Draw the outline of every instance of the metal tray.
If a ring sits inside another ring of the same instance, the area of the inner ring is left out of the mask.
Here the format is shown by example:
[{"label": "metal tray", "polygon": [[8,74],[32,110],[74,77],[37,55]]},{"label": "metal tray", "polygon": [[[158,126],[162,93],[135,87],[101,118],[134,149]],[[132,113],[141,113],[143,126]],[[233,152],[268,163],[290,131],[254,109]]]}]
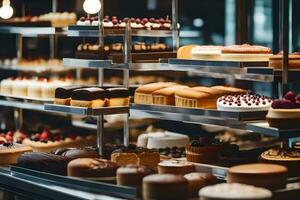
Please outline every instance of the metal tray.
[{"label": "metal tray", "polygon": [[128,199],[132,199],[137,197],[137,189],[132,187],[128,187],[105,183],[76,178],[50,174],[48,173],[28,169],[15,166],[11,166],[10,171],[13,176],[26,179],[27,178],[36,178],[41,180],[45,180],[52,184],[69,188],[75,189],[81,191],[85,191],[97,194],[101,194],[124,198]]},{"label": "metal tray", "polygon": [[255,123],[251,123],[247,125],[247,129],[251,131],[274,137],[279,138],[286,138],[284,139],[291,138],[295,138],[300,137],[300,129],[280,129],[272,127],[271,128],[267,122],[257,122]]},{"label": "metal tray", "polygon": [[129,107],[123,106],[125,107],[108,107],[94,108],[90,108],[78,107],[61,105],[53,104],[45,104],[44,106],[44,110],[49,111],[57,112],[61,113],[79,115],[85,115],[94,116],[103,115],[120,114],[124,114],[129,112]]},{"label": "metal tray", "polygon": [[[97,26],[85,26],[71,25],[73,26],[69,26],[67,31],[67,35],[73,37],[99,37],[99,27]],[[172,35],[172,31],[164,30],[154,30],[136,29],[132,29],[132,36],[151,37],[171,37]],[[114,29],[104,28],[104,36],[120,36],[120,37],[125,35],[125,29]]]}]

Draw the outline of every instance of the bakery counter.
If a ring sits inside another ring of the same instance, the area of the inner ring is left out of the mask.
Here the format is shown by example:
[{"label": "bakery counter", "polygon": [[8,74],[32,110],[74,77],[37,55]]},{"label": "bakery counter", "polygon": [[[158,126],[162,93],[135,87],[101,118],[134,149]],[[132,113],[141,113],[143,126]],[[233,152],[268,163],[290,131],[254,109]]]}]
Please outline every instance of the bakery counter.
[{"label": "bakery counter", "polygon": [[136,189],[127,187],[117,186],[111,184],[107,184],[99,182],[94,182],[76,179],[69,178],[62,176],[54,175],[46,173],[30,170],[24,168],[12,167],[9,169],[4,167],[0,167],[1,186],[13,189],[13,191],[17,190],[21,190],[23,194],[29,193],[34,196],[38,199],[68,199],[72,200],[95,199],[101,199],[105,200],[109,199],[113,200],[122,199],[134,199],[137,195]]},{"label": "bakery counter", "polygon": [[[67,35],[71,37],[99,37],[99,27],[97,26],[69,26],[67,31]],[[137,29],[133,29],[130,31],[132,31],[131,35],[133,36],[150,37],[171,37],[173,33],[169,30],[153,30]],[[104,36],[118,36],[123,37],[125,34],[125,29],[113,29],[105,28],[104,31]]]},{"label": "bakery counter", "polygon": [[29,37],[33,37],[41,35],[65,35],[65,34],[64,30],[60,28],[50,27],[26,27],[8,26],[1,26],[0,29],[0,34],[20,34],[23,36]]}]

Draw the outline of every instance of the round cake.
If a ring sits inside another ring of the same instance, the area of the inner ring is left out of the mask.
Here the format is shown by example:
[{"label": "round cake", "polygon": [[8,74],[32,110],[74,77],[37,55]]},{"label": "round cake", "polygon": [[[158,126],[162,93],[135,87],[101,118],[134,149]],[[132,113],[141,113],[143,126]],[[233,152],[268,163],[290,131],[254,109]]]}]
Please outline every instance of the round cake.
[{"label": "round cake", "polygon": [[152,170],[144,166],[134,165],[128,165],[118,168],[117,173],[117,184],[120,185],[128,186],[141,187],[142,185],[142,181],[144,177],[151,174],[152,172]]},{"label": "round cake", "polygon": [[234,61],[243,62],[268,62],[270,57],[272,56],[272,52],[270,48],[262,46],[244,44],[242,45],[235,45],[227,46],[222,49],[222,55],[221,53],[222,60]]},{"label": "round cake", "polygon": [[165,132],[161,132],[153,133],[143,134],[138,137],[137,146],[146,147],[149,149],[155,149],[171,147],[183,147],[187,145],[189,141],[189,137],[185,135],[181,134],[174,133],[166,131]]},{"label": "round cake", "polygon": [[299,124],[300,116],[300,95],[296,96],[293,92],[288,92],[284,97],[283,99],[279,100],[274,100],[270,108],[266,117],[267,120],[270,126],[273,127],[284,129],[289,129],[300,128],[300,122]]},{"label": "round cake", "polygon": [[143,199],[146,200],[183,200],[188,198],[188,182],[182,175],[166,174],[154,174],[156,175],[152,175],[146,176],[143,180]]},{"label": "round cake", "polygon": [[266,188],[274,190],[278,189],[282,189],[286,187],[287,181],[287,168],[283,166],[279,165],[269,164],[245,164],[243,165],[239,165],[229,168],[227,175],[227,182],[230,183],[237,183],[253,185],[254,186]]},{"label": "round cake", "polygon": [[112,178],[116,176],[116,172],[119,165],[111,161],[103,159],[93,158],[78,158],[69,162],[67,170],[69,176],[85,178],[95,180],[103,180],[103,178]]},{"label": "round cake", "polygon": [[257,95],[244,94],[246,95],[228,95],[220,97],[217,101],[217,109],[221,111],[234,111],[238,112],[249,111],[266,111],[270,108],[272,103],[272,99],[269,97]]},{"label": "round cake", "polygon": [[193,59],[202,60],[220,60],[221,58],[221,52],[224,47],[222,46],[207,45],[203,45],[201,46],[197,46],[193,48],[192,47],[191,54]]},{"label": "round cake", "polygon": [[100,156],[96,150],[96,149],[86,147],[84,148],[60,148],[53,151],[52,150],[52,154],[59,155],[66,157],[72,160],[74,159],[81,158],[100,158]]},{"label": "round cake", "polygon": [[18,159],[24,152],[28,152],[32,151],[32,148],[28,146],[16,143],[5,142],[1,144],[0,145],[0,165],[3,165],[16,164]]},{"label": "round cake", "polygon": [[223,184],[219,184],[202,188],[199,192],[200,200],[271,200],[272,195],[271,191],[270,191],[266,189],[237,183],[231,184],[221,183]]},{"label": "round cake", "polygon": [[182,175],[196,171],[195,170],[195,166],[191,163],[186,162],[186,161],[171,159],[172,160],[167,160],[163,161],[158,164],[158,170],[159,174],[180,174]]},{"label": "round cake", "polygon": [[300,150],[298,149],[290,149],[276,148],[272,148],[274,149],[270,149],[262,153],[260,157],[260,161],[264,163],[269,163],[282,165],[287,167],[289,176],[299,176],[300,172],[299,170],[300,164]]}]

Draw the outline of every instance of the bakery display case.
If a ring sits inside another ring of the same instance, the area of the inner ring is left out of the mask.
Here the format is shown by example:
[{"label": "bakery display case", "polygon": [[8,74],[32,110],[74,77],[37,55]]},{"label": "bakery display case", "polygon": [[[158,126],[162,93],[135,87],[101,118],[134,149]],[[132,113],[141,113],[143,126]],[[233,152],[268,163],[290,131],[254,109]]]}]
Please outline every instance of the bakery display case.
[{"label": "bakery display case", "polygon": [[[181,38],[187,39],[184,21],[179,18],[180,0],[171,0],[162,6],[170,8],[165,18],[152,13],[158,2],[149,0],[147,6],[149,14],[141,13],[133,18],[124,17],[131,14],[120,9],[116,14],[110,3],[99,0],[74,1],[88,14],[82,14],[75,5],[65,13],[66,3],[53,0],[51,13],[40,8],[43,13],[25,12],[26,2],[19,2],[23,9],[21,16],[0,21],[0,35],[14,35],[15,44],[13,56],[0,55],[0,109],[0,163],[0,199],[198,199],[296,199],[300,193],[300,179],[298,170],[300,161],[299,142],[300,96],[296,96],[298,77],[298,52],[289,54],[291,42],[289,31],[290,1],[282,0],[272,2],[274,15],[273,24],[277,22],[281,26],[273,26],[274,37],[279,45],[272,48],[247,43],[253,41],[248,33],[253,24],[247,26],[251,12],[248,7],[257,4],[236,0],[236,42],[232,45],[223,41],[222,45],[200,45],[189,42],[180,43]],[[193,22],[196,27],[201,27],[202,21],[197,18]],[[12,2],[4,0],[2,7],[10,6]],[[233,2],[229,0],[225,2],[227,10]],[[100,5],[96,11],[87,5]],[[40,56],[47,47],[47,56]],[[225,4],[217,1],[214,6]],[[34,47],[42,51],[31,51]],[[39,41],[46,40],[47,45]]]}]

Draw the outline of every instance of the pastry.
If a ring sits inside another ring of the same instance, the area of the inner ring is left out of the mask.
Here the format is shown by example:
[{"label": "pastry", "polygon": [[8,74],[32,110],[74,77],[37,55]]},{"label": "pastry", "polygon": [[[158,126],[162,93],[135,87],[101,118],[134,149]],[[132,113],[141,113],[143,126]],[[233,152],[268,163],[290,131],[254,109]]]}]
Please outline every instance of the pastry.
[{"label": "pastry", "polygon": [[[274,55],[269,58],[269,67],[272,67],[276,70],[282,70],[282,59],[283,57],[282,52],[277,55]],[[296,53],[289,54],[288,59],[289,57],[289,64],[288,68],[291,69],[299,69],[300,67],[300,52],[294,52]]]},{"label": "pastry", "polygon": [[28,82],[28,86],[27,90],[28,89],[27,93],[28,97],[38,98],[42,98],[42,86],[44,83],[43,81],[39,81],[33,80]]},{"label": "pastry", "polygon": [[100,156],[96,149],[92,148],[84,147],[86,148],[61,148],[53,150],[51,153],[55,155],[60,155],[68,158],[71,160],[73,160],[79,158],[100,158]]},{"label": "pastry", "polygon": [[158,150],[161,156],[161,160],[162,159],[166,158],[164,159],[179,158],[184,158],[186,157],[185,148],[186,147],[177,147],[175,146],[171,148],[169,147],[163,148],[159,148]]},{"label": "pastry", "polygon": [[272,192],[266,189],[242,184],[235,183],[231,184],[221,183],[223,184],[219,184],[202,188],[199,192],[200,200],[255,200],[271,200],[272,194]]},{"label": "pastry", "polygon": [[272,52],[270,48],[261,46],[245,44],[241,45],[235,45],[227,46],[222,49],[221,59],[224,60],[229,61],[248,62],[259,62],[263,61],[264,62],[268,62],[270,57],[272,56]]},{"label": "pastry", "polygon": [[188,88],[188,86],[178,85],[174,85],[169,87],[157,90],[152,93],[153,99],[153,104],[164,105],[175,105],[175,92],[180,89]]},{"label": "pastry", "polygon": [[5,79],[1,81],[0,85],[1,89],[1,95],[8,95],[8,96],[12,95],[12,89],[13,79],[12,79],[8,78],[10,79]]},{"label": "pastry", "polygon": [[50,100],[51,98],[51,100],[55,98],[55,92],[56,88],[61,86],[68,85],[68,83],[63,81],[59,81],[55,80],[57,81],[48,80],[48,82],[44,84],[42,84],[41,93],[41,97],[44,99]]},{"label": "pastry", "polygon": [[103,107],[106,105],[106,100],[105,100],[107,93],[106,91],[100,88],[92,87],[93,88],[89,88],[77,89],[72,92],[71,99],[71,106],[84,107],[92,108]]},{"label": "pastry", "polygon": [[270,126],[282,129],[291,129],[300,128],[300,122],[299,124],[300,116],[300,96],[295,96],[292,92],[288,92],[284,97],[282,100],[274,100],[270,108],[266,117],[267,120]]},{"label": "pastry", "polygon": [[193,59],[202,60],[220,60],[221,58],[221,52],[224,47],[222,46],[207,45],[204,45],[200,46],[196,46],[191,49],[191,54]]},{"label": "pastry", "polygon": [[218,98],[217,103],[217,109],[221,111],[235,111],[239,112],[248,111],[266,111],[270,108],[272,103],[272,99],[269,97],[257,95],[244,94],[246,95],[228,95]]},{"label": "pastry", "polygon": [[171,147],[185,147],[189,142],[189,137],[185,135],[181,134],[174,133],[166,131],[164,132],[158,132],[143,134],[139,135],[137,142],[137,146],[149,148],[147,149],[155,149]]},{"label": "pastry", "polygon": [[21,167],[27,168],[29,169],[41,171],[49,173],[63,175],[67,175],[67,165],[70,160],[66,157],[52,154],[35,152],[31,152],[29,153],[25,153],[19,157],[17,165]]},{"label": "pastry", "polygon": [[143,199],[146,200],[183,200],[188,198],[188,182],[182,175],[166,174],[155,174],[157,175],[152,175],[146,176],[143,180]]},{"label": "pastry", "polygon": [[191,162],[200,163],[211,163],[215,161],[216,161],[217,157],[221,151],[222,150],[222,146],[220,144],[216,143],[210,138],[200,138],[199,140],[195,140],[186,146],[186,155],[187,161]]},{"label": "pastry", "polygon": [[0,144],[0,165],[5,165],[16,164],[18,159],[22,153],[23,154],[24,152],[28,152],[32,151],[32,148],[28,146],[20,144],[8,142],[0,142],[3,144]]},{"label": "pastry", "polygon": [[96,143],[96,136],[94,135],[82,136],[77,136],[71,135],[67,137],[65,137],[61,135],[53,135],[47,131],[43,131],[45,132],[35,134],[29,138],[25,138],[22,143],[31,147],[32,147],[33,151],[36,152],[47,152],[47,153],[58,148],[63,148],[82,147],[89,146],[97,144]]},{"label": "pastry", "polygon": [[107,96],[108,100],[107,102],[107,106],[111,107],[118,106],[129,106],[129,100],[130,102],[129,93],[128,89],[124,88],[110,88],[105,90],[107,91]]},{"label": "pastry", "polygon": [[138,104],[153,104],[153,98],[152,93],[156,91],[157,90],[172,86],[177,85],[176,83],[168,82],[158,82],[156,83],[152,83],[141,86],[140,87],[136,89],[134,98],[134,102]]},{"label": "pastry", "polygon": [[274,190],[279,189],[283,189],[286,187],[287,181],[287,168],[283,166],[279,165],[271,164],[246,164],[244,165],[239,165],[229,168],[227,175],[227,182],[230,183],[237,183],[253,185],[253,186],[266,188]]},{"label": "pastry", "polygon": [[157,165],[160,161],[160,156],[158,152],[151,150],[150,150],[143,148],[138,148],[134,145],[129,145],[128,147],[119,149],[112,152],[111,157],[112,161],[117,163],[121,166],[132,164],[143,165],[152,169],[152,170],[156,170],[157,169]]},{"label": "pastry", "polygon": [[188,89],[182,89],[175,92],[175,105],[178,107],[197,108],[213,109],[216,108],[216,101],[217,97],[214,95],[210,93],[200,91],[190,88],[186,88]]},{"label": "pastry", "polygon": [[27,97],[28,84],[28,80],[19,78],[15,80],[14,80],[12,84],[12,96],[19,97]]},{"label": "pastry", "polygon": [[65,87],[60,87],[56,88],[55,93],[55,98],[54,103],[57,104],[66,105],[70,105],[72,91],[74,91],[74,90],[82,88],[83,87],[77,86],[63,86]]},{"label": "pastry", "polygon": [[93,180],[103,180],[103,178],[108,178],[115,177],[117,169],[119,166],[118,164],[108,160],[95,158],[78,158],[69,162],[67,168],[67,172],[68,176],[76,177],[85,178]]},{"label": "pastry", "polygon": [[195,166],[192,164],[185,161],[176,160],[174,159],[170,159],[172,160],[167,160],[163,161],[158,164],[158,170],[159,174],[179,174],[184,175],[188,173],[194,172],[195,170]]},{"label": "pastry", "polygon": [[298,149],[288,149],[278,148],[274,148],[266,151],[261,154],[259,160],[264,163],[268,163],[282,165],[288,168],[288,172],[289,176],[299,176],[300,172],[299,173],[300,159],[300,150]]},{"label": "pastry", "polygon": [[222,95],[237,95],[246,94],[247,92],[247,91],[242,89],[228,86],[215,86],[211,87],[211,88],[220,90],[225,92],[226,93]]},{"label": "pastry", "polygon": [[146,176],[151,174],[152,172],[152,170],[144,166],[134,165],[130,164],[132,165],[129,165],[123,166],[117,169],[117,183],[118,185],[131,186],[141,188],[143,179]]},{"label": "pastry", "polygon": [[184,175],[184,179],[185,177],[188,181],[189,193],[191,197],[197,197],[200,189],[206,186],[216,184],[217,182],[217,178],[211,174],[207,173],[191,172],[193,173],[191,173]]},{"label": "pastry", "polygon": [[185,45],[187,46],[183,46],[178,49],[177,54],[177,58],[180,59],[192,59],[192,57],[191,50],[198,45]]}]

